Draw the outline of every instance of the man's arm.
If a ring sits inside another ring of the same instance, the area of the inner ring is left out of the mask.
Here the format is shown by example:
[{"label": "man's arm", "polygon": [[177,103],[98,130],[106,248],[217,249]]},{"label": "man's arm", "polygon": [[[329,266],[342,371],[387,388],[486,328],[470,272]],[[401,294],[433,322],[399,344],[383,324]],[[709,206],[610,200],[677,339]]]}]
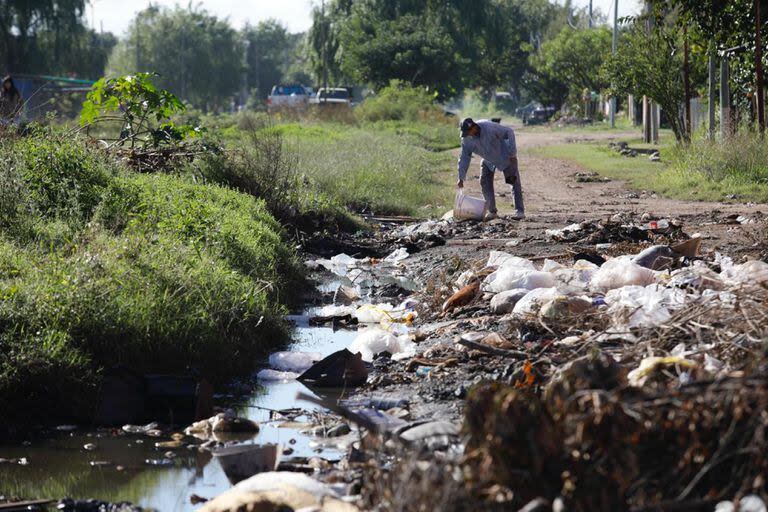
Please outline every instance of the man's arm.
[{"label": "man's arm", "polygon": [[466,138],[462,138],[462,143],[461,154],[458,163],[458,180],[457,185],[462,186],[465,179],[471,161],[473,150],[472,144]]}]

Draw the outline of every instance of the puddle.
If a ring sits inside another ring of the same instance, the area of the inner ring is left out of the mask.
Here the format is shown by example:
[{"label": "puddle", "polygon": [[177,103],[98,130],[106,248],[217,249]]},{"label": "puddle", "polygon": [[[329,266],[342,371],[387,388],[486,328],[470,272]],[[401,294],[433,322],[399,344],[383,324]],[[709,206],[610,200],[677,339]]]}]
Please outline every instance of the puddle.
[{"label": "puddle", "polygon": [[[219,464],[208,452],[201,453],[196,450],[177,450],[171,467],[151,467],[144,462],[148,459],[162,459],[165,449],[154,449],[154,442],[168,440],[134,436],[113,437],[109,431],[89,432],[55,433],[48,438],[36,439],[29,445],[0,445],[0,459],[25,458],[29,461],[25,466],[0,462],[0,496],[13,497],[59,499],[66,496],[78,499],[94,498],[109,501],[130,501],[139,506],[152,507],[160,511],[191,511],[200,507],[189,502],[190,495],[213,497],[232,487]],[[314,439],[301,434],[297,429],[280,428],[269,422],[269,409],[283,409],[297,407],[312,409],[307,403],[296,403],[296,391],[311,391],[300,383],[295,381],[286,383],[265,383],[244,402],[236,408],[240,414],[256,421],[262,426],[259,434],[247,442],[258,443],[280,443],[293,449],[291,456],[318,456],[336,460],[341,454],[334,449],[324,448],[320,453],[310,444]],[[329,328],[309,327],[306,316],[289,317],[297,324],[296,341],[287,350],[321,352],[324,356],[348,346],[356,336],[356,331],[334,331]],[[113,465],[102,467],[90,465],[92,461],[108,461]],[[97,450],[87,452],[82,446],[89,443],[97,444]]]}]

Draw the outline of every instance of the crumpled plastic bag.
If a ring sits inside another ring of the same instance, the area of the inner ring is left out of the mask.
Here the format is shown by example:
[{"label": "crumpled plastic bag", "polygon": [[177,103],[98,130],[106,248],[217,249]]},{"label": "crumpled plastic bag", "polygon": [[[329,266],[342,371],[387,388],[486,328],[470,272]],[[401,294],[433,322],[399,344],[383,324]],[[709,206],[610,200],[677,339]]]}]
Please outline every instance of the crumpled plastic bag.
[{"label": "crumpled plastic bag", "polygon": [[555,287],[548,288],[540,288],[532,290],[517,302],[513,310],[513,315],[519,317],[534,316],[538,314],[542,306],[549,301],[560,297],[564,297]]},{"label": "crumpled plastic bag", "polygon": [[600,267],[587,261],[579,260],[571,267],[562,267],[553,271],[556,283],[555,285],[562,293],[567,294],[583,293],[589,290],[590,283],[595,273]]},{"label": "crumpled plastic bag", "polygon": [[696,363],[692,361],[679,356],[670,356],[666,357],[648,357],[642,360],[638,367],[628,373],[627,378],[630,385],[638,387],[643,386],[648,377],[658,368],[669,366],[677,366],[688,369],[696,367]]},{"label": "crumpled plastic bag", "polygon": [[607,291],[632,285],[641,286],[646,286],[655,282],[655,275],[653,271],[638,265],[626,257],[620,257],[608,261],[597,270],[592,277],[590,285],[596,291]]},{"label": "crumpled plastic bag", "polygon": [[486,267],[505,267],[507,266],[516,268],[522,270],[537,270],[534,264],[530,260],[516,256],[510,254],[502,251],[491,251],[487,262]]},{"label": "crumpled plastic bag", "polygon": [[322,354],[315,352],[299,352],[284,351],[271,354],[268,359],[270,367],[276,370],[287,372],[302,373],[312,366],[316,362],[323,358]]},{"label": "crumpled plastic bag", "polygon": [[751,260],[739,265],[727,266],[725,268],[721,267],[723,270],[721,274],[727,281],[735,285],[758,284],[768,283],[768,263],[756,260]]},{"label": "crumpled plastic bag", "polygon": [[685,291],[665,288],[659,285],[638,286],[632,285],[610,290],[605,297],[605,303],[609,306],[607,313],[612,317],[614,326],[627,328],[652,327],[668,321],[671,317],[670,309],[683,305],[685,298]]},{"label": "crumpled plastic bag", "polygon": [[545,272],[533,270],[521,270],[516,267],[504,265],[498,270],[487,277],[482,284],[481,290],[493,293],[500,293],[504,291],[521,288],[532,290],[539,288],[550,288],[555,286],[555,277],[549,272]]},{"label": "crumpled plastic bag", "polygon": [[392,356],[393,361],[415,356],[416,344],[406,335],[397,336],[383,329],[374,327],[362,330],[348,348],[351,353],[360,353],[364,361],[371,363],[376,355],[383,352],[389,352]]}]

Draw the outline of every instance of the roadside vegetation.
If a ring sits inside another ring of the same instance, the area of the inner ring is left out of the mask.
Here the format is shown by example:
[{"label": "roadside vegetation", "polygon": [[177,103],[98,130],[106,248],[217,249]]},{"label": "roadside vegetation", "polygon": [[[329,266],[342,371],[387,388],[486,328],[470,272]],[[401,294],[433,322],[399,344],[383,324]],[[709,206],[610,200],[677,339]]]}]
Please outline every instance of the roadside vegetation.
[{"label": "roadside vegetation", "polygon": [[688,146],[679,146],[669,143],[659,147],[641,143],[640,139],[628,140],[631,148],[658,148],[662,162],[652,162],[643,155],[633,158],[628,158],[607,147],[607,143],[581,143],[556,145],[533,149],[534,153],[542,156],[570,161],[612,179],[626,181],[634,189],[651,191],[672,198],[688,200],[713,201],[745,201],[768,202],[768,144],[756,134],[745,133],[725,144],[713,144],[703,136],[697,138]]},{"label": "roadside vegetation", "polygon": [[0,363],[0,409],[28,416],[30,409],[13,407],[20,399],[47,416],[83,414],[89,408],[99,374],[117,363],[141,372],[176,372],[192,366],[212,378],[247,373],[256,357],[286,338],[287,330],[281,318],[290,296],[285,295],[301,277],[300,267],[284,239],[284,233],[261,200],[214,185],[195,184],[183,177],[134,174],[99,152],[86,148],[85,141],[46,134],[0,144],[2,191],[0,233],[0,340],[4,357]]}]

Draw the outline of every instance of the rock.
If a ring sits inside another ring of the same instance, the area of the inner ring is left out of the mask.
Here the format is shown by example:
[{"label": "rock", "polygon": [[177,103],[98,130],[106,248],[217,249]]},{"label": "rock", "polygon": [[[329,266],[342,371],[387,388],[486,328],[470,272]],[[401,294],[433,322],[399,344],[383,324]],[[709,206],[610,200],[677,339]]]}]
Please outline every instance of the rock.
[{"label": "rock", "polygon": [[512,289],[499,293],[492,298],[490,304],[491,312],[498,315],[511,313],[518,301],[528,293],[528,289]]},{"label": "rock", "polygon": [[559,297],[549,301],[543,305],[539,312],[540,319],[551,321],[564,320],[581,315],[592,308],[592,301],[579,297]]},{"label": "rock", "polygon": [[329,429],[325,437],[338,437],[346,435],[350,433],[351,429],[349,425],[345,423],[341,423]]}]

